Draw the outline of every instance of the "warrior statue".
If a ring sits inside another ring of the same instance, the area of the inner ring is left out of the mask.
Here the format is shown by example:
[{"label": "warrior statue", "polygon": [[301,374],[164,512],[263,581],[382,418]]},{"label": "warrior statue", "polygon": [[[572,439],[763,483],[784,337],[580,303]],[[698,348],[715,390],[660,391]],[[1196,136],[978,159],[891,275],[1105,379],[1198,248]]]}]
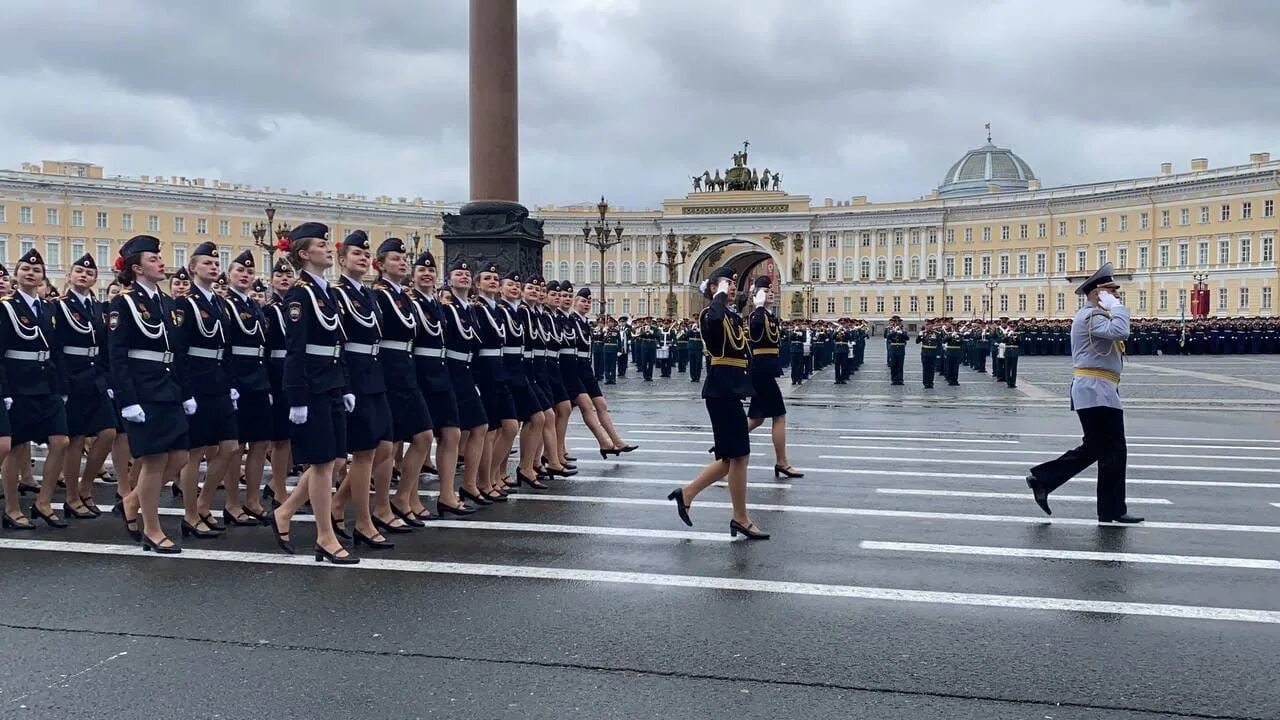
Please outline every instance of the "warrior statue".
[{"label": "warrior statue", "polygon": [[695,193],[701,191],[701,177],[696,175],[691,177],[692,181],[694,190]]},{"label": "warrior statue", "polygon": [[773,174],[772,183],[772,189],[775,191],[779,190],[780,186],[781,178],[781,173],[780,172]]}]

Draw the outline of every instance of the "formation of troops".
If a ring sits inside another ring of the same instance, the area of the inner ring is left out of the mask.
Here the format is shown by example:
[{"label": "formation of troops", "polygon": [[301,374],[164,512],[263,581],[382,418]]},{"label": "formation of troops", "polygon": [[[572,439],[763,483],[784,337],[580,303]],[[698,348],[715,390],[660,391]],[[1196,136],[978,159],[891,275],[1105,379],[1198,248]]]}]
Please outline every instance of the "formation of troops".
[{"label": "formation of troops", "polygon": [[[98,267],[88,254],[74,262],[66,291],[55,298],[47,283],[43,258],[33,249],[20,258],[0,300],[0,441],[6,530],[31,530],[37,520],[57,529],[104,514],[93,501],[92,484],[110,453],[118,489],[114,513],[144,551],[181,552],[160,522],[159,497],[166,484],[182,503],[181,536],[196,539],[218,537],[234,526],[270,526],[282,551],[295,553],[289,522],[308,503],[316,518],[315,559],[344,564],[359,562],[353,547],[392,548],[391,535],[411,532],[435,516],[468,514],[506,499],[519,488],[547,489],[547,480],[577,473],[565,439],[574,408],[596,439],[602,459],[636,450],[617,432],[591,366],[590,289],[459,259],[442,276],[431,252],[411,257],[398,237],[372,247],[363,230],[333,244],[323,223],[303,223],[292,230],[264,283],[248,250],[221,269],[216,244],[199,244],[186,267],[168,274],[155,236],[135,235],[120,250],[106,304],[97,300]],[[424,505],[418,482],[422,472],[438,475],[440,488],[433,512]],[[30,444],[47,445],[41,483],[33,483]],[[58,513],[53,500],[60,487],[66,497]],[[302,473],[291,492],[285,478]],[[22,497],[36,495],[24,513]]]}]

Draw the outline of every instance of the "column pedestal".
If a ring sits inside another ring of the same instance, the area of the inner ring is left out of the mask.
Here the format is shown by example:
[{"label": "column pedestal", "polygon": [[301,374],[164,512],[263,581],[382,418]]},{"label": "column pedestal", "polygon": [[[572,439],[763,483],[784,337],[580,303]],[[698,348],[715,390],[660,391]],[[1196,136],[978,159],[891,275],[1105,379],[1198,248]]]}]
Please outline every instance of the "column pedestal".
[{"label": "column pedestal", "polygon": [[542,249],[549,243],[544,236],[543,221],[529,218],[529,210],[519,203],[499,200],[485,200],[466,203],[457,214],[444,214],[443,219],[443,230],[440,236],[444,249],[443,268],[444,273],[459,258],[479,266],[494,261],[504,273],[515,268],[525,277],[541,272]]}]

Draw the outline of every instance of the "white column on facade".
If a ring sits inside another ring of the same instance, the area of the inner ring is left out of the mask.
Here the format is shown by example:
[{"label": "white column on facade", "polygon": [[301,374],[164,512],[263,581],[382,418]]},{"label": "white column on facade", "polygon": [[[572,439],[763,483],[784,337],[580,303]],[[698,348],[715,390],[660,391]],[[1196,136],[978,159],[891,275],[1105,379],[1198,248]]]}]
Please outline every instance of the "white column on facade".
[{"label": "white column on facade", "polygon": [[861,249],[861,230],[854,230],[854,274],[852,280],[854,282],[860,282],[861,278],[860,271]]}]

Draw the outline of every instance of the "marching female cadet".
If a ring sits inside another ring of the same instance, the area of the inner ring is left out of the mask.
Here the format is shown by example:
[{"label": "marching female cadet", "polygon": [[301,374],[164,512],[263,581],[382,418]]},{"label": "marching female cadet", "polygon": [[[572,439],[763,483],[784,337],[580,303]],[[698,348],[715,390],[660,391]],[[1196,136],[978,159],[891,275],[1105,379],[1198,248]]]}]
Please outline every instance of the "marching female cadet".
[{"label": "marching female cadet", "polygon": [[712,297],[710,306],[702,311],[699,322],[710,362],[702,393],[709,415],[715,444],[713,449],[716,460],[709,464],[693,481],[669,494],[668,499],[675,501],[680,519],[687,525],[693,526],[688,514],[692,500],[701,492],[727,475],[733,516],[730,522],[730,535],[743,534],[751,540],[770,538],[748,516],[746,504],[746,474],[750,448],[746,417],[740,400],[754,392],[747,373],[748,359],[748,343],[742,319],[730,306],[736,295],[736,274],[726,265],[712,272],[704,293]]},{"label": "marching female cadet", "polygon": [[293,285],[294,271],[288,261],[282,258],[274,262],[271,272],[269,300],[263,308],[265,323],[267,373],[272,397],[270,447],[271,477],[262,490],[262,498],[269,511],[287,496],[286,481],[292,462],[291,454],[289,410],[283,387],[283,378],[286,350],[286,325],[284,313],[284,296]]},{"label": "marching female cadet", "polygon": [[[500,288],[501,300],[499,307],[505,338],[502,357],[517,418],[522,423],[519,433],[519,451],[514,488],[524,484],[535,489],[548,489],[539,479],[537,469],[545,417],[543,411],[547,406],[539,399],[532,370],[532,347],[530,343],[527,307],[522,304],[523,283],[519,271],[509,271],[503,277]],[[501,457],[502,467],[505,467],[505,457]]]},{"label": "marching female cadet", "polygon": [[379,475],[376,484],[374,506],[370,505],[370,489],[375,467],[389,463],[392,457],[393,417],[388,400],[388,387],[381,358],[382,323],[372,291],[363,285],[362,279],[371,269],[372,255],[367,234],[357,229],[346,237],[338,251],[338,262],[342,273],[332,293],[341,311],[345,336],[343,347],[349,381],[349,390],[355,397],[354,410],[347,412],[345,453],[352,456],[345,478],[334,497],[331,519],[337,532],[341,532],[345,519],[345,503],[349,498],[355,506],[355,524],[351,533],[356,548],[362,543],[372,549],[389,549],[395,546],[381,532],[408,532],[410,527],[392,515],[389,505],[390,473]]},{"label": "marching female cadet", "polygon": [[[119,513],[121,499],[132,491],[140,471],[140,463],[134,463],[129,449],[126,424],[120,414],[122,407],[113,390],[111,394],[114,424],[116,432],[111,451],[114,478],[116,483],[114,513]],[[104,329],[103,338],[105,347],[103,360],[104,366],[108,371],[108,385],[110,385],[109,351],[107,325],[110,304],[120,295],[130,289],[117,272],[116,279],[108,287],[108,303],[100,309]]]},{"label": "marching female cadet", "polygon": [[57,347],[55,308],[39,298],[39,290],[45,283],[45,264],[39,253],[33,248],[19,259],[14,272],[14,293],[0,300],[0,348],[4,348],[2,385],[12,433],[12,450],[6,458],[3,472],[7,523],[9,527],[29,525],[13,521],[14,510],[20,518],[18,478],[31,442],[47,443],[44,480],[30,509],[30,520],[40,518],[51,527],[64,528],[68,525],[53,509],[52,503],[69,445],[66,411],[62,397],[65,393],[65,380]]},{"label": "marching female cadet", "polygon": [[[460,426],[467,436],[462,440],[463,480],[458,490],[462,497],[480,505],[491,505],[495,501],[481,492],[477,484],[483,457],[485,435],[488,430],[488,421],[482,401],[476,389],[471,364],[477,339],[467,294],[471,287],[470,263],[459,259],[450,268],[447,288],[441,292],[440,301],[443,307],[445,358],[453,393],[457,401]],[[438,459],[437,468],[444,471]]]},{"label": "marching female cadet", "polygon": [[117,504],[126,529],[135,540],[141,540],[143,549],[164,553],[181,552],[160,526],[158,507],[160,490],[166,478],[174,476],[187,460],[187,418],[195,401],[185,401],[180,379],[185,359],[175,354],[172,338],[178,332],[170,313],[165,310],[166,298],[157,286],[165,278],[165,267],[160,254],[160,240],[143,234],[130,239],[120,248],[117,266],[122,282],[131,287],[111,302],[107,325],[111,385],[126,425],[130,452],[139,468],[138,479],[133,489]]},{"label": "marching female cadet", "polygon": [[[184,508],[181,530],[183,537],[214,538],[226,527],[216,522],[212,514],[212,503],[220,484],[227,485],[227,507],[239,506],[237,478],[228,477],[230,468],[238,466],[240,450],[235,412],[238,394],[232,386],[226,367],[226,305],[217,295],[214,285],[220,273],[217,246],[211,242],[202,242],[193,250],[188,264],[193,286],[186,297],[176,302],[171,312],[185,356],[184,383],[185,404],[195,407],[188,419],[189,454],[179,480]],[[260,524],[242,511],[238,517],[223,513],[228,525],[255,525]],[[205,481],[197,493],[201,458],[207,458]]]},{"label": "marching female cadet", "polygon": [[[567,446],[567,430],[573,407],[578,404],[577,399],[585,394],[577,367],[577,326],[568,315],[568,304],[572,296],[572,284],[566,280],[562,280],[552,296],[550,313],[559,342],[557,353],[559,376],[567,402],[557,405],[556,412],[557,418],[556,429],[561,455],[571,462]],[[608,438],[596,432],[599,423],[592,431],[596,436],[602,458],[615,453]]]},{"label": "marching female cadet", "polygon": [[499,308],[499,293],[501,273],[496,264],[489,263],[477,274],[477,288],[480,301],[472,308],[479,343],[474,364],[475,375],[488,420],[478,484],[482,494],[497,501],[505,501],[510,490],[503,478],[507,460],[518,429],[517,414],[502,353],[507,342],[506,327]]},{"label": "marching female cadet", "polygon": [[[445,310],[436,294],[437,266],[433,255],[428,251],[420,253],[413,261],[413,289],[410,293],[417,327],[413,337],[413,359],[417,385],[425,401],[436,442],[436,466],[439,479],[439,495],[437,501],[437,515],[450,514],[464,516],[475,511],[458,499],[455,487],[456,468],[461,436],[459,411],[445,357]],[[397,495],[397,507],[410,509],[419,520],[429,517],[418,493],[416,483],[402,480]]]},{"label": "marching female cadet", "polygon": [[254,304],[260,308],[266,305],[269,290],[265,283],[260,279],[255,279],[252,284],[249,298]]},{"label": "marching female cadet", "polygon": [[[544,480],[551,477],[551,467],[564,472],[564,465],[558,461],[558,445],[555,440],[555,406],[548,378],[549,373],[547,359],[549,352],[547,339],[543,331],[540,313],[540,305],[545,283],[541,276],[535,275],[524,285],[519,317],[526,338],[525,351],[525,366],[537,405],[542,415],[542,432],[536,443],[536,449],[533,455],[537,471],[536,480]],[[549,463],[552,458],[556,458],[556,464]]]},{"label": "marching female cadet", "polygon": [[570,476],[576,474],[576,467],[570,465],[560,425],[563,417],[565,425],[572,410],[571,399],[565,386],[561,368],[561,352],[565,344],[558,327],[556,319],[561,283],[553,280],[546,283],[539,291],[535,314],[545,346],[545,380],[553,405],[552,409],[555,419],[544,432],[544,455],[546,462],[546,473],[551,476]]},{"label": "marching female cadet", "polygon": [[265,320],[261,307],[250,298],[255,284],[255,260],[250,250],[245,250],[234,259],[228,272],[229,288],[225,301],[227,349],[225,364],[231,386],[236,392],[236,424],[239,442],[248,446],[244,459],[245,496],[243,507],[238,502],[238,490],[236,479],[241,476],[239,447],[226,474],[227,501],[223,511],[223,523],[250,524],[249,519],[258,524],[266,520],[259,496],[267,451],[272,437],[272,420],[273,400],[267,370]]},{"label": "marching female cadet", "polygon": [[748,432],[752,431],[762,425],[766,418],[771,419],[771,436],[775,454],[774,477],[801,478],[804,474],[797,471],[788,463],[786,445],[786,410],[784,401],[776,380],[782,373],[778,356],[781,331],[779,322],[770,311],[775,300],[770,277],[761,276],[755,280],[752,300],[754,307],[749,320],[749,338],[751,354],[750,373],[753,392],[748,414]]},{"label": "marching female cadet", "polygon": [[587,315],[590,310],[591,300],[591,289],[583,286],[571,300],[571,310],[568,317],[576,326],[576,348],[578,372],[584,393],[574,398],[585,423],[597,438],[605,437],[611,449],[601,448],[602,457],[635,451],[638,446],[625,443],[616,429],[591,365],[590,336],[591,330]]},{"label": "marching female cadet", "polygon": [[316,532],[315,559],[336,564],[355,564],[360,560],[339,543],[333,528],[331,510],[335,461],[346,456],[346,414],[354,410],[357,398],[347,390],[348,380],[342,350],[344,335],[339,308],[323,275],[333,264],[333,251],[327,238],[328,226],[310,221],[291,230],[289,258],[298,269],[297,281],[284,297],[287,347],[283,381],[285,400],[289,407],[290,439],[294,461],[310,466],[305,470],[294,493],[267,516],[282,550],[294,553],[288,526],[293,515],[309,498],[315,517]]},{"label": "marching female cadet", "polygon": [[[423,394],[419,387],[413,352],[418,326],[415,307],[404,286],[410,275],[410,260],[402,238],[389,238],[378,247],[377,258],[379,276],[372,293],[382,319],[381,364],[386,383],[386,397],[390,406],[392,436],[384,457],[378,461],[375,469],[378,485],[378,502],[374,514],[395,531],[395,521],[420,528],[430,516],[420,502],[418,478],[433,442],[432,419]],[[388,496],[394,462],[393,444],[407,443],[402,465],[404,469],[394,503]]]},{"label": "marching female cadet", "polygon": [[169,281],[169,294],[172,299],[179,299],[187,297],[191,288],[191,275],[186,267],[180,267]]},{"label": "marching female cadet", "polygon": [[[66,382],[66,412],[70,440],[64,465],[66,497],[62,512],[78,519],[86,519],[102,515],[92,499],[93,478],[99,473],[115,440],[115,413],[110,394],[106,361],[106,328],[102,312],[93,296],[98,270],[92,255],[86,254],[75,261],[69,273],[70,287],[57,305],[61,316],[56,328]],[[89,447],[82,474],[80,470],[80,460],[88,437],[94,438]]]}]

